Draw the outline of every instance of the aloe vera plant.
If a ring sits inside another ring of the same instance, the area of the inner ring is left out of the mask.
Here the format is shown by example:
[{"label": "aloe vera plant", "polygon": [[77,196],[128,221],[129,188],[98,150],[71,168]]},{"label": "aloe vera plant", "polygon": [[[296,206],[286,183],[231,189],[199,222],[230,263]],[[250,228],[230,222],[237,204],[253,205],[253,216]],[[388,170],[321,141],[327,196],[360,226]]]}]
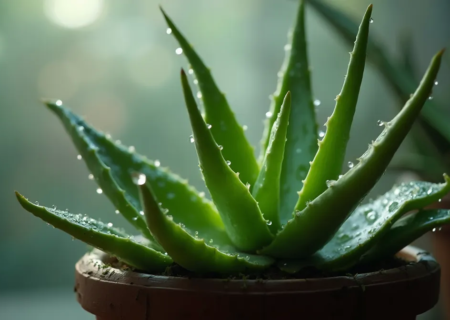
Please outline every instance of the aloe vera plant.
[{"label": "aloe vera plant", "polygon": [[[192,272],[226,274],[261,271],[275,265],[284,271],[294,273],[308,265],[327,271],[345,271],[359,263],[378,261],[392,256],[397,251],[428,230],[450,222],[450,211],[423,209],[450,192],[450,178],[444,175],[444,183],[413,182],[396,186],[386,194],[366,204],[359,205],[381,176],[431,93],[438,71],[443,50],[434,56],[419,86],[396,117],[384,124],[383,130],[346,174],[341,172],[364,71],[372,7],[368,7],[360,25],[341,93],[337,96],[335,110],[326,123],[327,130],[323,138],[317,131],[307,54],[303,0],[301,0],[296,21],[290,36],[278,86],[267,117],[260,160],[256,157],[233,113],[207,67],[167,14],[163,12],[169,28],[167,32],[175,37],[191,66],[189,73],[195,75],[202,97],[204,116],[200,111],[185,72],[181,70],[181,82],[199,161],[200,170],[211,197],[211,201],[169,170],[115,142],[65,107],[61,101],[46,102],[47,107],[59,118],[101,189],[119,211],[146,239],[142,240],[88,217],[35,204],[17,192],[17,197],[23,208],[52,225],[138,269],[149,272],[160,272],[175,263]],[[404,215],[413,210],[420,210],[412,215]]]}]

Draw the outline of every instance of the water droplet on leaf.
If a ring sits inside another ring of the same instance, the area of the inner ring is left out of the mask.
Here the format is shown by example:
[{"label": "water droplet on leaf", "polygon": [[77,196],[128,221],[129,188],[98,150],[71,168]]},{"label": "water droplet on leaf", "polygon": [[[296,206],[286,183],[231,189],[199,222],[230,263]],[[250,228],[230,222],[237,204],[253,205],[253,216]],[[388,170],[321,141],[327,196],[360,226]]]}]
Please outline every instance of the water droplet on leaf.
[{"label": "water droplet on leaf", "polygon": [[102,194],[103,192],[104,191],[100,188],[97,188],[96,192],[98,193],[96,194]]},{"label": "water droplet on leaf", "polygon": [[348,162],[348,166],[350,169],[354,167],[354,163],[350,161]]},{"label": "water droplet on leaf", "polygon": [[181,55],[183,53],[183,49],[180,47],[176,49],[175,52],[177,55]]},{"label": "water droplet on leaf", "polygon": [[132,176],[133,183],[137,185],[144,185],[146,182],[146,176],[144,174],[140,173],[133,173]]}]

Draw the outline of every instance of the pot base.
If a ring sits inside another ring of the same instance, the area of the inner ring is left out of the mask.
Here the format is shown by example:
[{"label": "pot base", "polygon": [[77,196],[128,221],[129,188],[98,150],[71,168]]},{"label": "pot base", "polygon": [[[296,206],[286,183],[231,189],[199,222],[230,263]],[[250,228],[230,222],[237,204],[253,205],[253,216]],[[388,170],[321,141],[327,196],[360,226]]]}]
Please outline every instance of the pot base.
[{"label": "pot base", "polygon": [[431,256],[413,247],[407,247],[400,252],[398,256],[412,263],[402,267],[376,272],[356,275],[352,277],[343,276],[317,279],[259,280],[192,279],[150,275],[107,267],[109,256],[97,250],[85,255],[76,265],[76,282],[75,289],[78,301],[84,309],[96,315],[98,320],[171,319],[343,319],[412,319],[433,307],[438,300],[440,271],[439,265]]}]

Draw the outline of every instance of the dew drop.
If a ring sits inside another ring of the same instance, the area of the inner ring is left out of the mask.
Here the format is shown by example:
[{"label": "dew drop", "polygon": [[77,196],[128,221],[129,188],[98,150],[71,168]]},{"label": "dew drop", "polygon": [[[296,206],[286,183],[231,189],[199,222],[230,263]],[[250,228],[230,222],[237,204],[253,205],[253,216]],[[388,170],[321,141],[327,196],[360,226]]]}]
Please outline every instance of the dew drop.
[{"label": "dew drop", "polygon": [[145,174],[139,173],[133,173],[132,176],[133,183],[137,185],[144,185],[146,182],[146,178]]},{"label": "dew drop", "polygon": [[133,221],[137,221],[138,219],[138,217],[133,217],[132,219]]},{"label": "dew drop", "polygon": [[434,84],[435,85],[437,86],[438,85],[438,81],[435,81]]},{"label": "dew drop", "polygon": [[139,211],[139,214],[142,216],[144,216],[144,211],[140,210],[142,211]]},{"label": "dew drop", "polygon": [[55,103],[56,106],[62,106],[63,104],[64,103],[60,100],[57,100]]},{"label": "dew drop", "polygon": [[191,67],[188,71],[188,73],[192,75],[193,73],[194,75],[194,71]]},{"label": "dew drop", "polygon": [[135,152],[135,147],[133,146],[129,146],[128,149],[129,152]]},{"label": "dew drop", "polygon": [[109,222],[107,225],[107,227],[111,228],[112,226],[113,228],[113,223]]},{"label": "dew drop", "polygon": [[222,145],[218,145],[219,150],[223,150],[223,146]]},{"label": "dew drop", "polygon": [[201,192],[197,195],[199,195],[199,197],[203,198],[205,196],[205,192]]},{"label": "dew drop", "polygon": [[177,55],[181,55],[183,53],[183,49],[179,47],[179,48],[176,49],[175,52]]},{"label": "dew drop", "polygon": [[227,160],[226,162],[228,166],[231,165],[231,161]]},{"label": "dew drop", "polygon": [[331,187],[335,185],[336,183],[336,181],[334,180],[327,180],[326,183],[327,187]]},{"label": "dew drop", "polygon": [[250,185],[251,187],[250,183],[247,182],[246,184],[246,188],[249,189],[250,189]]},{"label": "dew drop", "polygon": [[82,126],[78,126],[77,130],[78,129],[80,131],[84,131],[84,127]]},{"label": "dew drop", "polygon": [[350,169],[354,167],[354,163],[350,161],[348,162],[348,166]]},{"label": "dew drop", "polygon": [[442,202],[442,199],[439,199],[438,202]]},{"label": "dew drop", "polygon": [[399,205],[398,202],[395,201],[393,202],[389,205],[388,210],[390,212],[392,212],[398,209]]},{"label": "dew drop", "polygon": [[429,95],[428,100],[432,100],[433,98],[434,97],[430,96]]},{"label": "dew drop", "polygon": [[171,28],[167,28],[166,30],[166,34],[170,35],[171,33],[172,35],[172,29]]},{"label": "dew drop", "polygon": [[207,124],[207,128],[210,129],[212,128],[212,125],[211,124]]},{"label": "dew drop", "polygon": [[94,178],[93,174],[89,174],[88,177],[89,180],[93,180]]},{"label": "dew drop", "polygon": [[96,192],[98,193],[96,194],[102,194],[103,192],[104,191],[100,188],[97,188]]},{"label": "dew drop", "polygon": [[284,50],[286,51],[291,50],[291,44],[287,44],[284,46]]},{"label": "dew drop", "polygon": [[77,155],[77,159],[80,160],[82,160],[82,156],[81,155]]},{"label": "dew drop", "polygon": [[319,135],[320,138],[323,138],[325,136],[325,132],[323,131],[319,131],[318,135]]},{"label": "dew drop", "polygon": [[366,219],[369,221],[374,221],[376,219],[377,215],[375,211],[369,210],[366,214]]},{"label": "dew drop", "polygon": [[202,94],[199,90],[199,93],[198,91],[196,95],[198,99],[202,99]]},{"label": "dew drop", "polygon": [[247,125],[243,125],[242,127],[245,132],[248,128],[248,126]]},{"label": "dew drop", "polygon": [[198,80],[196,79],[194,79],[193,82],[195,85],[198,85]]},{"label": "dew drop", "polygon": [[192,134],[189,138],[190,143],[194,143],[195,141],[194,137]]},{"label": "dew drop", "polygon": [[374,19],[372,17],[370,20],[371,25],[374,21]]},{"label": "dew drop", "polygon": [[436,232],[436,228],[434,228],[433,227],[432,232]]},{"label": "dew drop", "polygon": [[313,105],[317,107],[321,105],[321,101],[317,99],[315,99],[313,103],[315,104]]},{"label": "dew drop", "polygon": [[214,240],[212,239],[210,239],[209,242],[211,244],[213,244]]},{"label": "dew drop", "polygon": [[115,210],[115,214],[120,214],[119,210]]},{"label": "dew drop", "polygon": [[267,219],[266,223],[269,227],[270,226],[272,225],[272,221],[268,220]]},{"label": "dew drop", "polygon": [[265,115],[266,117],[267,118],[271,118],[273,114],[271,113],[273,112],[268,111],[268,113],[267,111]]},{"label": "dew drop", "polygon": [[431,189],[430,187],[427,191],[427,195],[430,195],[433,191],[432,187]]},{"label": "dew drop", "polygon": [[154,163],[155,167],[159,167],[161,163],[160,162],[159,160],[155,160]]},{"label": "dew drop", "polygon": [[377,121],[378,126],[380,126],[380,127],[384,125],[384,122],[380,120]]},{"label": "dew drop", "polygon": [[339,174],[338,179],[341,179],[343,176],[344,175],[340,175]]}]

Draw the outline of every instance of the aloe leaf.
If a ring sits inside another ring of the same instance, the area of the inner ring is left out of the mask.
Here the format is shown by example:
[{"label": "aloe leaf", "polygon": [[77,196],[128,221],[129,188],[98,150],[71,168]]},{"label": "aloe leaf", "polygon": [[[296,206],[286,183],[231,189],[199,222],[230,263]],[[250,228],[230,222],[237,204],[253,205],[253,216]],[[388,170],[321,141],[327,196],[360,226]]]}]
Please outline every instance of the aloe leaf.
[{"label": "aloe leaf", "polygon": [[378,138],[370,145],[368,150],[363,154],[356,165],[338,180],[328,184],[329,188],[314,200],[310,202],[304,210],[296,213],[293,219],[289,221],[284,229],[277,234],[273,242],[267,247],[260,251],[263,254],[281,258],[303,258],[312,254],[323,247],[327,243],[358,204],[366,195],[376,183],[386,169],[390,161],[419,114],[432,89],[440,64],[443,51],[440,51],[433,59],[421,83],[415,93],[393,120],[384,124],[385,128]]},{"label": "aloe leaf", "polygon": [[392,256],[399,251],[427,232],[441,227],[444,225],[450,224],[450,210],[436,209],[434,210],[430,210],[420,211],[406,216],[397,221],[387,233],[383,237],[379,243],[370,250],[362,259],[361,263],[369,263]]},{"label": "aloe leaf", "polygon": [[198,108],[187,80],[186,74],[182,70],[181,78],[185,100],[191,123],[194,135],[195,144],[200,164],[200,166],[206,185],[217,208],[230,238],[237,248],[243,251],[254,251],[266,245],[272,240],[272,236],[255,200],[251,195],[247,187],[239,180],[238,175],[229,167],[229,163],[223,158],[220,147],[215,141],[207,125],[204,121]]},{"label": "aloe leaf", "polygon": [[[177,222],[182,223],[190,228],[202,231],[212,229],[225,236],[225,230],[222,222],[212,203],[203,197],[197,191],[178,176],[161,167],[158,161],[153,162],[120,144],[113,141],[101,132],[97,131],[76,115],[59,103],[47,103],[48,107],[60,118],[76,147],[101,188],[117,209],[125,218],[148,238],[153,239],[148,229],[144,219],[138,191],[130,176],[132,172],[141,172],[146,174],[156,195],[171,212]],[[216,233],[217,237],[222,236]]]},{"label": "aloe leaf", "polygon": [[143,245],[125,233],[86,216],[79,214],[73,214],[66,211],[62,211],[33,204],[20,194],[16,192],[17,199],[23,208],[42,220],[82,241],[107,253],[116,257],[120,260],[135,268],[149,272],[159,272],[163,270],[172,263],[172,258],[157,250],[159,246],[151,241],[149,245]]},{"label": "aloe leaf", "polygon": [[176,263],[193,272],[205,272],[224,273],[226,274],[266,268],[273,263],[273,259],[266,257],[237,252],[230,242],[211,242],[212,239],[205,239],[199,238],[197,234],[175,223],[170,215],[164,213],[153,193],[150,186],[142,182],[139,188],[147,222],[153,235]]},{"label": "aloe leaf", "polygon": [[[407,101],[410,95],[418,84],[413,75],[400,64],[393,61],[388,56],[383,46],[372,38],[368,42],[368,60],[374,64],[385,80],[393,89],[396,94],[402,102]],[[450,149],[450,128],[446,120],[446,115],[443,110],[433,101],[427,101],[428,107],[423,109],[420,119],[426,134],[431,137],[430,142],[443,151]],[[308,0],[311,5],[332,25],[347,42],[351,43],[355,36],[357,28],[356,22],[344,13],[321,1],[315,0]],[[415,132],[415,139],[418,148],[427,147],[420,143],[421,137],[419,132]],[[429,154],[429,147],[427,151]]]},{"label": "aloe leaf", "polygon": [[[406,213],[414,210],[421,209],[436,202],[450,192],[450,178],[444,174],[445,183],[441,184],[434,184],[426,182],[412,182],[406,183],[393,187],[392,190],[380,197],[376,200],[357,208],[344,223],[339,230],[329,242],[311,258],[307,259],[309,264],[316,266],[318,268],[329,271],[340,271],[350,268],[358,262],[362,255],[372,248],[382,242],[394,223]],[[290,269],[298,263],[286,262]],[[307,262],[302,262],[303,266]]]},{"label": "aloe leaf", "polygon": [[280,201],[279,197],[280,189],[280,178],[284,154],[287,130],[289,122],[289,118],[291,105],[291,97],[289,91],[285,98],[280,112],[272,128],[270,141],[266,151],[265,157],[258,178],[252,191],[253,196],[259,205],[260,210],[263,214],[264,218],[268,220],[269,228],[274,234],[280,228],[279,215],[279,211]]},{"label": "aloe leaf", "polygon": [[326,123],[327,131],[322,141],[319,141],[319,148],[313,160],[296,205],[296,210],[300,211],[304,209],[307,203],[315,198],[327,189],[327,181],[337,180],[341,172],[342,166],[344,162],[347,143],[350,137],[350,131],[357,103],[365,66],[366,50],[369,32],[369,27],[371,19],[372,5],[370,5],[367,10],[360,25],[353,50],[350,54],[351,57],[341,93],[336,98],[336,105],[333,113]]},{"label": "aloe leaf", "polygon": [[290,120],[287,133],[280,188],[280,216],[281,224],[285,224],[292,216],[292,210],[298,199],[298,191],[302,186],[302,181],[305,177],[309,168],[309,163],[316,153],[317,149],[317,127],[314,108],[307,51],[304,8],[304,1],[301,0],[295,26],[289,34],[289,41],[285,47],[286,57],[279,73],[279,79],[276,91],[273,95],[269,113],[265,123],[265,129],[261,143],[261,162],[270,141],[270,131],[281,108],[286,93],[290,91],[292,96]]},{"label": "aloe leaf", "polygon": [[239,172],[241,181],[253,185],[258,175],[259,167],[252,147],[246,138],[243,128],[239,124],[224,95],[217,86],[211,74],[210,70],[203,62],[192,46],[184,37],[161,7],[161,10],[173,36],[175,37],[188,60],[197,79],[204,107],[205,115],[205,120],[211,127],[211,131],[216,142],[223,147],[222,153],[226,159],[230,161],[235,172]]}]

